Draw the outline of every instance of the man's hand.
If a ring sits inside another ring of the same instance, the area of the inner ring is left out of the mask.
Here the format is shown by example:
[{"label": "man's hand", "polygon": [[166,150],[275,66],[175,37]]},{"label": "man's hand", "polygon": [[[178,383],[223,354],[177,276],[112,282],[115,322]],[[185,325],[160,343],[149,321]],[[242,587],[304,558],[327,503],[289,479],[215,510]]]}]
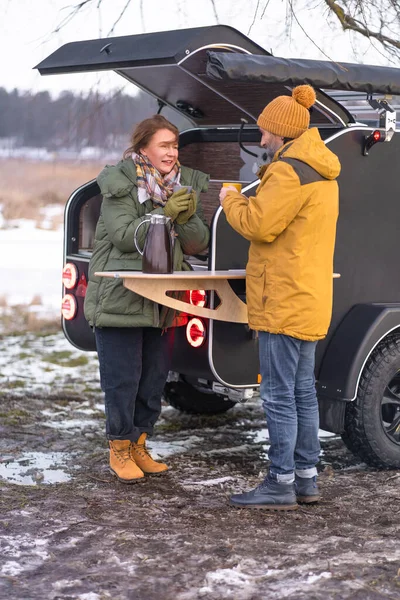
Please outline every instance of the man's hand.
[{"label": "man's hand", "polygon": [[233,186],[229,186],[225,187],[222,187],[219,194],[219,198],[221,206],[223,206],[223,203],[225,199],[226,195],[229,191],[232,191],[237,192],[237,189]]}]

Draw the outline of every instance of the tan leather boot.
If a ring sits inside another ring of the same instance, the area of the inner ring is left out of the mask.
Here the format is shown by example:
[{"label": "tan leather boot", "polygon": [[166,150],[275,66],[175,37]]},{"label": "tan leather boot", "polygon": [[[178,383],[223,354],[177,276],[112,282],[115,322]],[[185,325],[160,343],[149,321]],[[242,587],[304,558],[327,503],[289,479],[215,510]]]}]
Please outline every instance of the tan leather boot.
[{"label": "tan leather boot", "polygon": [[131,455],[133,459],[143,472],[147,474],[160,474],[165,472],[168,470],[168,466],[164,463],[156,462],[151,456],[146,446],[147,433],[142,433],[139,438],[137,443],[131,443]]},{"label": "tan leather boot", "polygon": [[136,463],[130,452],[131,442],[130,440],[109,440],[110,454],[110,469],[122,483],[134,483],[143,478],[144,477],[144,473]]}]

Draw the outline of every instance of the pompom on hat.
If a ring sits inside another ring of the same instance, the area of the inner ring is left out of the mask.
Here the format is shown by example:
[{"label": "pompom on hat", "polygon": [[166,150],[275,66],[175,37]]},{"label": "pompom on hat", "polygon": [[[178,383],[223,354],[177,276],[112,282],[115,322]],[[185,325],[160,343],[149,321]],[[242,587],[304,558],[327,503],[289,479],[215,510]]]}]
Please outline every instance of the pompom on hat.
[{"label": "pompom on hat", "polygon": [[271,101],[264,109],[258,118],[257,125],[266,131],[285,138],[297,138],[308,129],[310,121],[310,115],[309,110],[316,100],[316,94],[313,88],[308,85],[301,85],[294,88],[291,96],[280,96]]}]

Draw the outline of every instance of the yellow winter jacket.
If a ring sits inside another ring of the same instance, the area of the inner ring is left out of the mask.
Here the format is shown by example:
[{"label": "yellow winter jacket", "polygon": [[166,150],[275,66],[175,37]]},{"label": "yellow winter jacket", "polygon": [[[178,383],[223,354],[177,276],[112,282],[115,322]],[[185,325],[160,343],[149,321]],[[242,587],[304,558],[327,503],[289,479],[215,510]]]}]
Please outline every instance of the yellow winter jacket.
[{"label": "yellow winter jacket", "polygon": [[338,209],[338,185],[336,179],[340,172],[340,163],[336,155],[329,150],[321,139],[317,129],[311,128],[299,137],[283,146],[276,154],[272,162],[264,170],[255,196],[248,198],[236,192],[228,191],[223,206],[228,221],[233,228],[251,242],[246,270],[246,294],[250,327],[255,330],[267,331],[276,334],[283,334],[300,339],[314,341],[325,337],[331,320],[333,288],[333,259]]}]

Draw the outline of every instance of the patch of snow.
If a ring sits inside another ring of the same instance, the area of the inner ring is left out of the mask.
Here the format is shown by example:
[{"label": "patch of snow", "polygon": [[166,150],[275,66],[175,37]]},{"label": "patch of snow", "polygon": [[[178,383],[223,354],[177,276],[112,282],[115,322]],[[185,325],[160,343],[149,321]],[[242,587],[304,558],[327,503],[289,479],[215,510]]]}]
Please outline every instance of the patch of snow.
[{"label": "patch of snow", "polygon": [[[69,419],[64,421],[48,421],[42,424],[46,427],[67,431],[72,434],[77,430],[86,429],[84,428],[98,429],[99,425],[99,421],[94,419]],[[72,430],[70,432],[67,430]]]},{"label": "patch of snow", "polygon": [[204,442],[203,438],[196,436],[190,436],[183,440],[176,440],[168,442],[165,441],[149,440],[147,445],[153,456],[156,460],[165,458],[171,456],[175,454],[179,454],[184,452],[199,444]]},{"label": "patch of snow", "polygon": [[252,445],[250,444],[243,444],[238,446],[222,448],[208,451],[206,451],[203,453],[210,456],[217,455],[221,455],[228,454],[230,455],[244,452],[245,451]]},{"label": "patch of snow", "polygon": [[345,471],[349,472],[354,471],[363,471],[367,469],[368,467],[366,463],[361,462],[361,463],[354,465],[349,465],[351,466],[341,468],[341,471]]},{"label": "patch of snow", "polygon": [[45,161],[49,161],[54,159],[54,153],[50,152],[45,148],[39,147],[20,147],[16,148],[0,148],[0,158],[25,158],[38,160]]},{"label": "patch of snow", "polygon": [[265,444],[269,442],[269,433],[267,428],[263,428],[265,429],[261,429],[246,431],[247,435],[251,436],[253,439],[252,441],[255,443],[260,443]]},{"label": "patch of snow", "polygon": [[136,571],[136,567],[133,563],[132,560],[125,561],[121,561],[118,556],[114,554],[109,557],[106,561],[108,563],[116,564],[116,565],[121,567],[125,569],[128,573],[130,575],[134,575]]},{"label": "patch of snow", "polygon": [[64,205],[58,204],[50,204],[43,207],[41,207],[41,214],[45,216],[46,218],[50,219],[56,216],[59,216],[63,214],[65,209]]},{"label": "patch of snow", "polygon": [[68,411],[64,410],[54,410],[44,409],[46,410],[41,410],[40,413],[44,416],[52,417],[53,418],[59,416],[66,416],[68,415]]},{"label": "patch of snow", "polygon": [[[18,380],[25,382],[25,386],[14,390],[15,393],[50,391],[53,383],[57,382],[56,388],[59,390],[65,380],[66,386],[71,379],[79,373],[82,388],[88,382],[94,387],[100,388],[97,355],[92,352],[84,352],[75,348],[67,341],[62,332],[43,338],[30,334],[24,336],[24,347],[21,347],[22,336],[6,336],[0,339],[0,384],[6,387],[8,383]],[[75,358],[79,358],[84,354],[89,364],[77,367],[54,364],[46,360],[51,353],[70,352],[67,361]]]},{"label": "patch of snow", "polygon": [[[262,429],[252,430],[246,431],[247,435],[252,436],[254,443],[259,443],[263,444],[269,442],[269,433],[267,427]],[[320,429],[318,433],[318,438],[327,438],[338,437],[338,435],[324,430]]]},{"label": "patch of snow", "polygon": [[80,544],[82,540],[81,538],[77,538],[73,537],[68,540],[68,542],[63,542],[62,547],[63,549],[76,547],[79,542]]},{"label": "patch of snow", "polygon": [[5,576],[14,576],[18,575],[25,570],[24,569],[19,563],[18,563],[14,561],[7,561],[2,567],[0,573]]},{"label": "patch of snow", "polygon": [[308,578],[307,576],[306,583],[308,584],[312,584],[321,579],[328,579],[332,577],[332,574],[329,572],[323,572],[315,576],[313,573],[309,573]]},{"label": "patch of snow", "polygon": [[227,476],[223,477],[209,480],[197,481],[185,481],[181,482],[183,486],[184,485],[203,486],[207,487],[208,486],[212,486],[219,485],[228,481],[235,481],[235,478],[230,476]]},{"label": "patch of snow", "polygon": [[61,282],[63,247],[63,233],[61,228],[54,231],[37,229],[33,221],[21,219],[7,223],[12,228],[0,230],[0,296],[5,298],[9,306],[25,304],[30,304],[35,296],[41,296],[43,305],[47,310],[47,318],[60,313],[61,295]]},{"label": "patch of snow", "polygon": [[177,411],[177,409],[173,408],[171,405],[167,404],[163,406],[163,410],[162,413],[161,418],[167,417],[174,417]]},{"label": "patch of snow", "polygon": [[71,459],[71,454],[60,452],[47,453],[35,452],[25,452],[17,459],[11,459],[0,464],[0,478],[12,483],[19,485],[25,485],[50,484],[66,482],[71,479],[70,475],[64,471],[61,467]]},{"label": "patch of snow", "polygon": [[44,548],[48,543],[48,539],[36,539],[28,534],[10,536],[0,536],[0,544],[2,557],[13,559],[18,559],[18,563],[16,560],[10,560],[4,563],[0,571],[1,575],[15,576],[20,574],[25,571],[31,571],[36,569],[49,559],[51,555]]},{"label": "patch of snow", "polygon": [[199,589],[199,595],[202,596],[212,597],[216,589],[224,589],[224,598],[233,598],[236,600],[246,600],[252,598],[259,588],[256,584],[269,577],[282,573],[282,571],[277,569],[270,569],[266,566],[265,570],[261,571],[257,574],[248,572],[244,572],[243,568],[240,564],[233,568],[220,569],[206,574],[206,585]]},{"label": "patch of snow", "polygon": [[63,590],[63,589],[72,587],[77,586],[81,584],[81,580],[71,580],[63,579],[57,581],[52,584],[52,587],[57,590]]},{"label": "patch of snow", "polygon": [[328,431],[322,430],[320,429],[318,433],[319,438],[325,438],[340,437],[339,435]]},{"label": "patch of snow", "polygon": [[[284,582],[279,578],[275,582],[274,577],[283,573],[282,569],[269,569],[267,565],[263,566],[250,559],[232,568],[220,569],[207,573],[205,579],[205,585],[198,590],[198,595],[202,597],[214,597],[238,600],[249,600],[257,596],[260,591],[260,586],[268,586],[268,598],[278,600],[285,598],[297,598],[299,588],[303,590],[307,586],[312,586],[322,580],[331,578],[332,574],[326,571],[316,574],[309,571],[304,575],[295,568],[286,570]],[[188,600],[192,596],[189,594],[180,596],[181,600]]]}]

